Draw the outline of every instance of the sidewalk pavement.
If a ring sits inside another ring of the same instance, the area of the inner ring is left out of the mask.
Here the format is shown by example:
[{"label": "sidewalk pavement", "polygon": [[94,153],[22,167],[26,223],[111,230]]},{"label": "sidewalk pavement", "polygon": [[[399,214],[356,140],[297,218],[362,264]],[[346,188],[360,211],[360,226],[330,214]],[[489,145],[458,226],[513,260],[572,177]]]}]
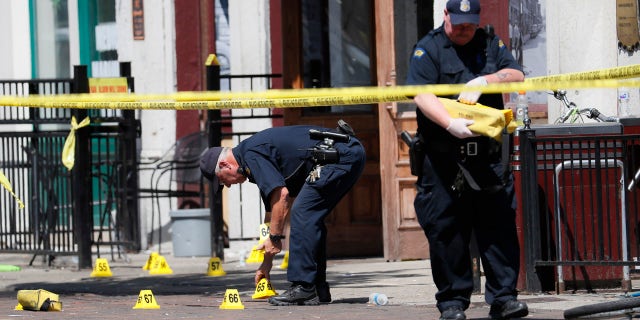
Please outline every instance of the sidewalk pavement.
[{"label": "sidewalk pavement", "polygon": [[[143,268],[151,252],[112,256],[104,252],[100,258],[106,258],[112,273],[112,277],[91,277],[91,269],[78,270],[76,257],[59,257],[54,260],[54,265],[49,268],[40,255],[30,267],[31,255],[0,254],[0,264],[21,266],[22,270],[13,272],[0,272],[0,318],[77,319],[268,319],[438,319],[439,313],[435,305],[435,286],[431,277],[428,260],[388,262],[381,258],[329,260],[328,275],[333,302],[327,305],[278,307],[269,305],[267,301],[251,299],[256,288],[253,282],[254,272],[258,265],[244,263],[253,243],[232,243],[230,248],[225,250],[225,261],[221,264],[227,275],[213,277],[207,276],[209,257],[174,257],[170,245],[163,244],[160,253],[166,260],[173,274],[151,275]],[[612,300],[623,294],[622,289],[596,293],[552,294],[521,294],[519,298],[529,304],[530,314],[526,319],[563,319],[563,311],[573,307]],[[22,289],[44,289],[59,295],[63,305],[63,312],[15,311],[17,291]],[[480,294],[472,296],[472,304],[466,312],[468,319],[487,319],[489,308],[484,301],[484,296]],[[280,269],[283,256],[277,256],[270,280],[274,290],[279,293],[287,289],[286,270]],[[227,289],[238,289],[244,310],[226,310],[220,308]],[[161,309],[134,309],[141,290],[150,290]],[[389,305],[379,306],[368,304],[369,296],[373,292],[387,294]]]}]

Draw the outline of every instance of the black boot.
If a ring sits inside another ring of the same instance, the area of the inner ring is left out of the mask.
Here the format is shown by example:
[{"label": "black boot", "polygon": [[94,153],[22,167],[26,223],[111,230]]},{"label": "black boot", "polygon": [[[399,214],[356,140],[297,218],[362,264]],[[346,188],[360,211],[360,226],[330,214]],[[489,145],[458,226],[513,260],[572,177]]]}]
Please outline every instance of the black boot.
[{"label": "black boot", "polygon": [[270,304],[279,306],[298,305],[318,305],[319,301],[315,285],[311,285],[293,284],[290,288],[281,294],[276,296],[270,297],[268,301]]},{"label": "black boot", "polygon": [[441,315],[440,320],[465,320],[466,316],[462,307],[458,306],[451,306],[442,311]]},{"label": "black boot", "polygon": [[494,304],[491,307],[489,315],[490,315],[491,319],[507,319],[527,317],[528,313],[528,307],[526,303],[519,301],[515,300],[511,300],[502,305]]}]

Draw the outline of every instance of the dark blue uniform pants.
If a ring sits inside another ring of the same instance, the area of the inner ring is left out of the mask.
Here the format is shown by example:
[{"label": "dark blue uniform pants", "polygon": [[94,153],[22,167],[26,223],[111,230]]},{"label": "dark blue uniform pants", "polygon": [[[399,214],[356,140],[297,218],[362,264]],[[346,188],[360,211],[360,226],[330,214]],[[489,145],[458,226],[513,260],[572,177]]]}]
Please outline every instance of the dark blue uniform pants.
[{"label": "dark blue uniform pants", "polygon": [[356,182],[364,169],[365,159],[364,149],[356,139],[352,138],[349,143],[338,143],[334,146],[339,154],[339,163],[324,165],[321,170],[319,179],[314,182],[306,182],[293,203],[291,210],[291,222],[289,262],[287,276],[289,282],[324,283],[326,279],[326,242],[327,232],[324,219]]},{"label": "dark blue uniform pants", "polygon": [[[431,266],[434,280],[438,290],[436,294],[437,306],[441,311],[455,305],[468,308],[473,288],[473,275],[469,247],[472,229],[475,233],[486,278],[485,299],[488,304],[502,304],[517,297],[516,287],[519,269],[519,247],[516,230],[515,215],[515,194],[511,175],[503,190],[496,192],[476,191],[468,188],[458,195],[451,190],[451,183],[458,169],[454,159],[439,159],[431,160],[428,155],[425,159],[423,174],[419,181],[419,191],[414,202],[418,219],[429,241]],[[497,176],[501,176],[503,165],[495,162],[487,167]]]}]

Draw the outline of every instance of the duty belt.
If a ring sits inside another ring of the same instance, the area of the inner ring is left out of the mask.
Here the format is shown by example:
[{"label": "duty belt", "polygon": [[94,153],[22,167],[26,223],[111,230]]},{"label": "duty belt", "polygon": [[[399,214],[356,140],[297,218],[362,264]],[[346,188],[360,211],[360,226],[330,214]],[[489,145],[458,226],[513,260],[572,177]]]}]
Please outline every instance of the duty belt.
[{"label": "duty belt", "polygon": [[461,140],[455,141],[445,140],[427,141],[428,151],[443,154],[447,154],[453,158],[460,169],[451,186],[452,191],[461,192],[468,187],[477,191],[486,191],[491,193],[496,192],[502,189],[503,185],[482,186],[476,181],[471,173],[464,165],[474,163],[485,163],[488,165],[500,160],[500,145],[485,137]]},{"label": "duty belt", "polygon": [[499,154],[500,146],[495,144],[490,141],[490,138],[482,137],[479,139],[467,139],[455,141],[448,140],[444,141],[427,141],[426,143],[428,151],[444,154],[448,154],[453,157],[459,162],[465,163],[468,161],[486,161],[487,163],[499,161],[500,152]]}]

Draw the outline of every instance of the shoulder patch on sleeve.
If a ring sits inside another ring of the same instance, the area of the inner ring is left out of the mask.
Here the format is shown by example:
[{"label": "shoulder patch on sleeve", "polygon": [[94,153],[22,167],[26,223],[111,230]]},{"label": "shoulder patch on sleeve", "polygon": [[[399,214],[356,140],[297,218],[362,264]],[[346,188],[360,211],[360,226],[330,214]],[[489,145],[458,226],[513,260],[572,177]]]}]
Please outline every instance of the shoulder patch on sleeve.
[{"label": "shoulder patch on sleeve", "polygon": [[427,52],[422,48],[416,48],[413,53],[413,58],[420,58]]},{"label": "shoulder patch on sleeve", "polygon": [[505,45],[501,39],[500,39],[498,43],[499,48],[501,48],[505,47]]}]

